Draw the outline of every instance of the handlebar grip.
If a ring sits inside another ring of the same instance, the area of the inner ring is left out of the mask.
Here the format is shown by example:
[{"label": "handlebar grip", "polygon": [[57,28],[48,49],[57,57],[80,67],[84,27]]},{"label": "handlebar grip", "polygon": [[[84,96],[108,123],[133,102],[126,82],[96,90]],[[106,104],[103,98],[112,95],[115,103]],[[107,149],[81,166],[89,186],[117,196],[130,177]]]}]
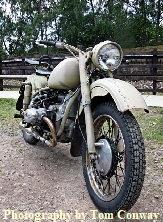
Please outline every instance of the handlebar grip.
[{"label": "handlebar grip", "polygon": [[41,40],[36,42],[39,44],[41,44],[49,46],[56,46],[56,42],[49,41]]}]

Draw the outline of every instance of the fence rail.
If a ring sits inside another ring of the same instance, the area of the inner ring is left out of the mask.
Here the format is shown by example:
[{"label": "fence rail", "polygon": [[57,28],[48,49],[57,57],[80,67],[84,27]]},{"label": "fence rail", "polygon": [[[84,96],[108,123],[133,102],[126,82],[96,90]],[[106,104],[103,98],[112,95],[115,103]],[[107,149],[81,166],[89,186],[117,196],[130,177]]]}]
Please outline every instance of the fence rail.
[{"label": "fence rail", "polygon": [[[16,85],[10,82],[10,83],[6,85],[4,84],[9,80],[24,80],[26,77],[27,76],[35,72],[35,70],[34,66],[29,64],[25,62],[25,58],[14,58],[4,59],[2,60],[0,56],[0,91],[1,91],[5,88],[18,88],[20,87],[20,83],[19,85]],[[72,57],[71,55],[67,54],[64,54],[60,55],[55,55],[51,57],[53,66],[54,65],[55,67],[58,63],[66,58]],[[36,56],[33,57],[29,59],[39,60],[40,57]],[[30,57],[25,57],[28,58]],[[5,81],[6,79],[7,81]]]},{"label": "fence rail", "polygon": [[136,88],[141,92],[152,92],[155,96],[157,92],[159,92],[163,93],[163,86],[159,87],[158,89],[158,84],[163,81],[163,51],[157,51],[156,47],[153,51],[149,52],[130,52],[124,53],[124,58],[130,62],[125,64],[123,63],[115,72],[115,78],[118,78],[124,80],[130,81],[134,81],[136,82],[141,80],[146,81],[150,81],[151,83],[151,87],[149,88]]},{"label": "fence rail", "polygon": [[[161,92],[163,93],[163,86],[162,81],[163,83],[163,51],[159,51],[155,48],[152,52],[130,52],[124,53],[124,58],[130,63],[122,63],[118,69],[114,71],[114,77],[117,78],[128,81],[136,82],[143,81],[147,81],[152,85],[148,88],[141,87],[137,87],[140,92],[151,92],[154,94]],[[11,77],[18,79],[18,76],[24,76],[32,74],[34,72],[34,68],[32,65],[26,64],[24,58],[11,58],[2,60],[0,57],[0,90],[3,90],[3,88],[14,88],[19,86],[9,85],[4,85],[4,79],[11,79]],[[60,61],[66,58],[72,56],[68,54],[62,54],[60,55],[52,55],[52,62],[55,67]],[[39,60],[39,57],[33,57],[33,59]],[[162,86],[158,87],[159,82]],[[21,80],[24,78],[22,77],[19,79]]]}]

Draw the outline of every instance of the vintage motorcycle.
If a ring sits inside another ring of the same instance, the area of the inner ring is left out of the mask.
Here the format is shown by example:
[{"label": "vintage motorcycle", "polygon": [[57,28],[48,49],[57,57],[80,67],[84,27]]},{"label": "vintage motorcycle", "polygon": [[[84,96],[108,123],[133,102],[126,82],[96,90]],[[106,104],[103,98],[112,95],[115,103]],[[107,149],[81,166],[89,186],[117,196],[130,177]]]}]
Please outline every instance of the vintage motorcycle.
[{"label": "vintage motorcycle", "polygon": [[35,74],[29,75],[26,81],[22,83],[20,90],[20,95],[15,108],[21,113],[15,114],[15,118],[21,118],[20,128],[22,129],[24,140],[30,144],[35,144],[40,141],[50,146],[55,147],[58,142],[67,143],[71,143],[70,152],[73,157],[82,156],[83,172],[89,194],[92,200],[98,209],[103,212],[117,213],[120,210],[129,210],[137,200],[140,194],[143,185],[145,170],[145,153],[143,140],[139,126],[135,118],[131,112],[132,109],[143,109],[149,111],[140,93],[130,84],[121,80],[113,78],[113,71],[118,68],[121,63],[123,55],[121,47],[117,43],[107,40],[96,45],[92,48],[88,48],[85,52],[75,47],[62,42],[42,41],[37,42],[40,44],[67,49],[73,56],[62,61],[53,69],[50,57],[46,56],[41,57],[39,61],[26,59],[27,63],[37,66]]}]

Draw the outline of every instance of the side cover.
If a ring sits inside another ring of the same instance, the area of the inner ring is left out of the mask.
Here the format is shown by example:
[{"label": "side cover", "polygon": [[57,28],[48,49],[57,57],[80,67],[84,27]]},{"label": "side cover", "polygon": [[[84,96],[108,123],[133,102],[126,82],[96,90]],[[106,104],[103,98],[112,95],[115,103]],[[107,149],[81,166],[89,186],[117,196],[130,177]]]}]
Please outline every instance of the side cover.
[{"label": "side cover", "polygon": [[145,110],[148,110],[148,108],[141,94],[135,87],[128,83],[124,81],[117,79],[110,78],[106,78],[104,79],[100,79],[92,83],[91,88],[91,99],[97,96],[104,96],[108,94],[109,93],[112,97],[116,104],[119,111],[123,112],[127,110],[130,110],[136,108],[141,108]]}]

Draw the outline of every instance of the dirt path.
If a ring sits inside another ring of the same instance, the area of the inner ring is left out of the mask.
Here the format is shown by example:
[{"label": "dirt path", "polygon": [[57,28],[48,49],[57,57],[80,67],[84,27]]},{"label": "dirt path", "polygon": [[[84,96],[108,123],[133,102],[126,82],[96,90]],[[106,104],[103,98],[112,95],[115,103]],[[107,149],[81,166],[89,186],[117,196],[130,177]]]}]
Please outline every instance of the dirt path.
[{"label": "dirt path", "polygon": [[[149,213],[155,213],[159,214],[157,222],[163,222],[163,179],[159,173],[163,167],[163,163],[155,161],[160,155],[163,155],[163,144],[157,151],[149,152],[148,147],[148,141],[146,141],[147,163],[146,177],[143,189],[139,199],[127,216],[128,220],[123,219],[123,220],[102,219],[104,215],[98,213],[94,210],[97,210],[90,199],[86,188],[82,173],[81,158],[72,158],[69,153],[69,145],[59,144],[54,148],[50,148],[45,145],[39,144],[35,146],[31,146],[25,143],[19,130],[14,133],[12,132],[12,128],[6,131],[3,127],[0,130],[1,135],[0,152],[0,222],[20,222],[25,221],[34,222],[45,221],[82,222],[93,222],[116,221],[147,221],[145,220],[133,220],[129,218],[134,215],[131,213]],[[45,219],[40,220],[39,217],[31,219],[35,213],[42,213],[41,215],[45,217],[45,213],[49,213],[49,219],[43,220]],[[59,216],[60,219],[54,220],[50,219],[51,214],[56,212],[55,216]],[[98,214],[93,217],[93,212]],[[81,217],[86,215],[86,220]],[[70,215],[71,219],[68,218]]]}]

